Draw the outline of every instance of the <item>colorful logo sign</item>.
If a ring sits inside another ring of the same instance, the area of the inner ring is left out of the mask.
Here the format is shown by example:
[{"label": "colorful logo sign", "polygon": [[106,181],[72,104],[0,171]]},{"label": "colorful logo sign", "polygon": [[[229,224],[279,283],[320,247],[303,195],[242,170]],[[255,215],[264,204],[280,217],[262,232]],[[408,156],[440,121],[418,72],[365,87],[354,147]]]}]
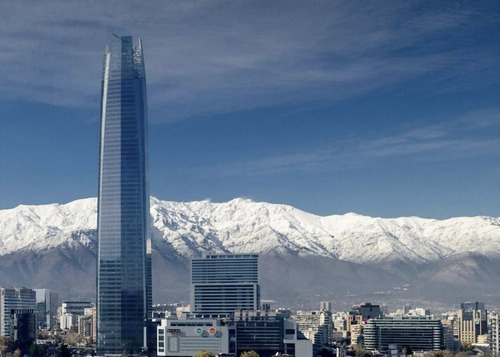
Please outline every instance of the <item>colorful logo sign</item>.
[{"label": "colorful logo sign", "polygon": [[201,335],[203,333],[203,329],[201,327],[197,327],[199,328],[195,328],[197,329],[195,330],[197,334]]},{"label": "colorful logo sign", "polygon": [[215,335],[217,331],[214,327],[210,327],[209,330],[208,329],[210,335]]}]

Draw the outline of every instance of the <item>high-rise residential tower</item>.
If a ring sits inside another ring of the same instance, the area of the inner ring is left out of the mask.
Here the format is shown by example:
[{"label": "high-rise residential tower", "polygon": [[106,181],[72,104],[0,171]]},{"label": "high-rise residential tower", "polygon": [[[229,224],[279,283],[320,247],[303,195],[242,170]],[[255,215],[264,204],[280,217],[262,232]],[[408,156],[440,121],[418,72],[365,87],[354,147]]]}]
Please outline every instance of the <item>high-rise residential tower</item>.
[{"label": "high-rise residential tower", "polygon": [[149,229],[149,213],[146,86],[144,63],[141,40],[135,48],[131,37],[119,37],[115,36],[105,51],[102,87],[99,168],[98,217],[97,301],[97,348],[99,354],[136,354],[148,345],[148,324],[151,314],[152,297],[151,290],[151,247]]},{"label": "high-rise residential tower", "polygon": [[258,282],[258,254],[205,254],[200,258],[193,258],[191,262],[191,306],[192,312],[199,314],[228,314],[232,313],[236,310],[257,310],[260,304],[260,288]]}]

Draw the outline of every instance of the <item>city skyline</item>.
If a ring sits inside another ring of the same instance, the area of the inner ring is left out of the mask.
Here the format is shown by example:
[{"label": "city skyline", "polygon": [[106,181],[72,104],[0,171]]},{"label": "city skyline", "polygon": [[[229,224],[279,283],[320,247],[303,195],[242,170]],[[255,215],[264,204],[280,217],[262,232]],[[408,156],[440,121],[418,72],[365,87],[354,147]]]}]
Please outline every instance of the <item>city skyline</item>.
[{"label": "city skyline", "polygon": [[102,61],[102,49],[112,33],[142,36],[148,53],[151,161],[151,194],[163,200],[186,201],[209,199],[219,202],[238,197],[290,205],[320,215],[355,213],[384,217],[415,216],[438,218],[482,215],[499,216],[499,98],[498,3],[494,1],[437,4],[433,2],[405,3],[390,1],[379,5],[368,2],[263,2],[245,3],[203,2],[178,3],[151,2],[139,8],[132,2],[121,3],[117,14],[113,3],[85,5],[55,1],[42,4],[0,4],[1,36],[6,55],[0,58],[3,83],[0,99],[0,168],[0,209],[26,204],[62,203],[98,195],[94,172],[97,166],[99,82],[100,73],[94,66]]}]

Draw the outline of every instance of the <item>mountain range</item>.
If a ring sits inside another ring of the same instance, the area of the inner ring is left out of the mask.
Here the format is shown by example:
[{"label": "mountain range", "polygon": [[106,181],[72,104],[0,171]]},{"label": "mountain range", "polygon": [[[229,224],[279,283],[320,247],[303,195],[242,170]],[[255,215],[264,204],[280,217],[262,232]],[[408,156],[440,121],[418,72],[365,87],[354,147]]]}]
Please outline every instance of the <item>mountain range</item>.
[{"label": "mountain range", "polygon": [[[436,308],[452,307],[466,300],[482,301],[494,307],[500,307],[500,217],[462,217],[440,220],[415,217],[377,218],[350,213],[342,215],[318,216],[287,205],[265,203],[239,198],[223,203],[206,201],[188,202],[170,202],[151,197],[151,216],[153,252],[153,289],[155,302],[187,301],[189,294],[189,258],[206,252],[229,253],[260,253],[260,277],[263,298],[281,306],[313,308],[322,300],[332,301],[339,308],[358,302],[369,301],[397,306],[409,301],[415,304],[431,304]],[[96,198],[87,198],[65,204],[25,205],[0,211],[0,285],[47,287],[58,291],[63,298],[95,298],[96,216]]]}]

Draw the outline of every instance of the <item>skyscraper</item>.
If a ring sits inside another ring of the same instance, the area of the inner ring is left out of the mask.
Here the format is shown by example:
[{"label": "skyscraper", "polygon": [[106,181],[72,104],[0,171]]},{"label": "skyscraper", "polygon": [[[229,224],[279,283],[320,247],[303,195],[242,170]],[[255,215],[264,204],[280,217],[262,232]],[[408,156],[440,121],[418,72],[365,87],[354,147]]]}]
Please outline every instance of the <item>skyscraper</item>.
[{"label": "skyscraper", "polygon": [[152,298],[151,291],[151,247],[149,229],[149,206],[147,148],[147,113],[145,73],[141,39],[135,48],[131,37],[119,37],[115,36],[105,51],[102,87],[100,139],[98,210],[97,306],[98,323],[97,328],[97,345],[98,353],[117,354],[128,353],[137,353],[148,345],[147,328],[151,313]]},{"label": "skyscraper", "polygon": [[248,310],[257,310],[260,304],[260,290],[258,282],[258,255],[254,254],[206,254],[199,258],[193,258],[191,262],[191,308],[194,313],[205,314],[226,314],[233,313],[235,309]]}]

